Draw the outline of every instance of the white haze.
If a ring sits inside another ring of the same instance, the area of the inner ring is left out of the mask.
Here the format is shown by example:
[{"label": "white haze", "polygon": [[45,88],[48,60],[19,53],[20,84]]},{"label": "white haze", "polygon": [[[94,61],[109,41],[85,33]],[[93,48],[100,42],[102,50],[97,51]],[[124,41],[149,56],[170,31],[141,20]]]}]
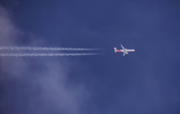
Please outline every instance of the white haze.
[{"label": "white haze", "polygon": [[[70,69],[68,69],[68,65],[70,65],[70,62],[64,58],[40,58],[42,57],[32,58],[0,57],[0,93],[1,91],[0,100],[0,109],[1,107],[0,113],[3,114],[78,114],[82,113],[82,106],[85,105],[86,97],[85,93],[88,93],[83,85],[76,84],[72,84],[68,82],[68,73],[70,73]],[[18,35],[22,33],[18,28],[14,25],[9,13],[2,7],[0,7],[0,46],[15,46],[19,43]],[[36,40],[32,40],[32,44],[36,44]]]}]

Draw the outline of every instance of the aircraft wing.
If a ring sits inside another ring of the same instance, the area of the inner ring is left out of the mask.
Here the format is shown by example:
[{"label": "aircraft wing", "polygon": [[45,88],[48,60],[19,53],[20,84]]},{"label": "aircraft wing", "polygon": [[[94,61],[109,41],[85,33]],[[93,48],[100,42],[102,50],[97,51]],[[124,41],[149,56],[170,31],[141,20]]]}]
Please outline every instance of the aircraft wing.
[{"label": "aircraft wing", "polygon": [[120,44],[123,50],[126,49]]}]

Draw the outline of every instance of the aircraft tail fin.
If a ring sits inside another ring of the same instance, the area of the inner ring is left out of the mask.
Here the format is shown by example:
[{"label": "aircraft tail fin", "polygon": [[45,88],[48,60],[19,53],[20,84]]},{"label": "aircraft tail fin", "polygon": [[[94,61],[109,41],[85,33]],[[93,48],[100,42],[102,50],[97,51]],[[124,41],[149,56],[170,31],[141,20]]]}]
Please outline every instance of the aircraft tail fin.
[{"label": "aircraft tail fin", "polygon": [[114,52],[116,53],[117,52],[117,48],[115,46],[114,48]]}]

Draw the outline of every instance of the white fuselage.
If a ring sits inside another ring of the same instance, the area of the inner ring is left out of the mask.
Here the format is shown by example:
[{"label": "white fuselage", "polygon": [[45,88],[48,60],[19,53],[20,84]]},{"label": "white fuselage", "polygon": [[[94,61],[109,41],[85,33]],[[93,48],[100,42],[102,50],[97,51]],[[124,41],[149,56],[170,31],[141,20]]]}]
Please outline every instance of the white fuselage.
[{"label": "white fuselage", "polygon": [[121,52],[123,52],[127,54],[129,53],[127,52],[135,52],[135,50],[133,49],[122,49]]},{"label": "white fuselage", "polygon": [[120,50],[118,50],[115,46],[114,49],[115,53],[118,52],[123,52],[123,56],[126,56],[124,55],[129,53],[127,52],[135,52],[135,50],[133,49],[128,49],[124,48],[121,44],[122,49]]}]

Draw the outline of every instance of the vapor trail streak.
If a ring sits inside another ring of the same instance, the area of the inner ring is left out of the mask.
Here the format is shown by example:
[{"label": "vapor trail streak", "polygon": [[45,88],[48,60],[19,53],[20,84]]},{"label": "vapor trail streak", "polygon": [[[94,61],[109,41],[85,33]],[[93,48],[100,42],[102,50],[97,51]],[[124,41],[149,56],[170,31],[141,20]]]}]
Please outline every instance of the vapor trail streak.
[{"label": "vapor trail streak", "polygon": [[0,56],[3,57],[9,57],[7,56],[11,57],[15,56],[13,57],[25,57],[40,56],[83,56],[94,55],[98,55],[101,53],[11,53],[7,54],[5,53],[1,53]]},{"label": "vapor trail streak", "polygon": [[89,51],[98,50],[102,50],[100,49],[86,48],[67,48],[53,47],[20,47],[14,46],[16,47],[8,46],[2,46],[1,48],[0,46],[0,50],[37,50],[52,51],[64,51],[62,50],[67,51]]}]

